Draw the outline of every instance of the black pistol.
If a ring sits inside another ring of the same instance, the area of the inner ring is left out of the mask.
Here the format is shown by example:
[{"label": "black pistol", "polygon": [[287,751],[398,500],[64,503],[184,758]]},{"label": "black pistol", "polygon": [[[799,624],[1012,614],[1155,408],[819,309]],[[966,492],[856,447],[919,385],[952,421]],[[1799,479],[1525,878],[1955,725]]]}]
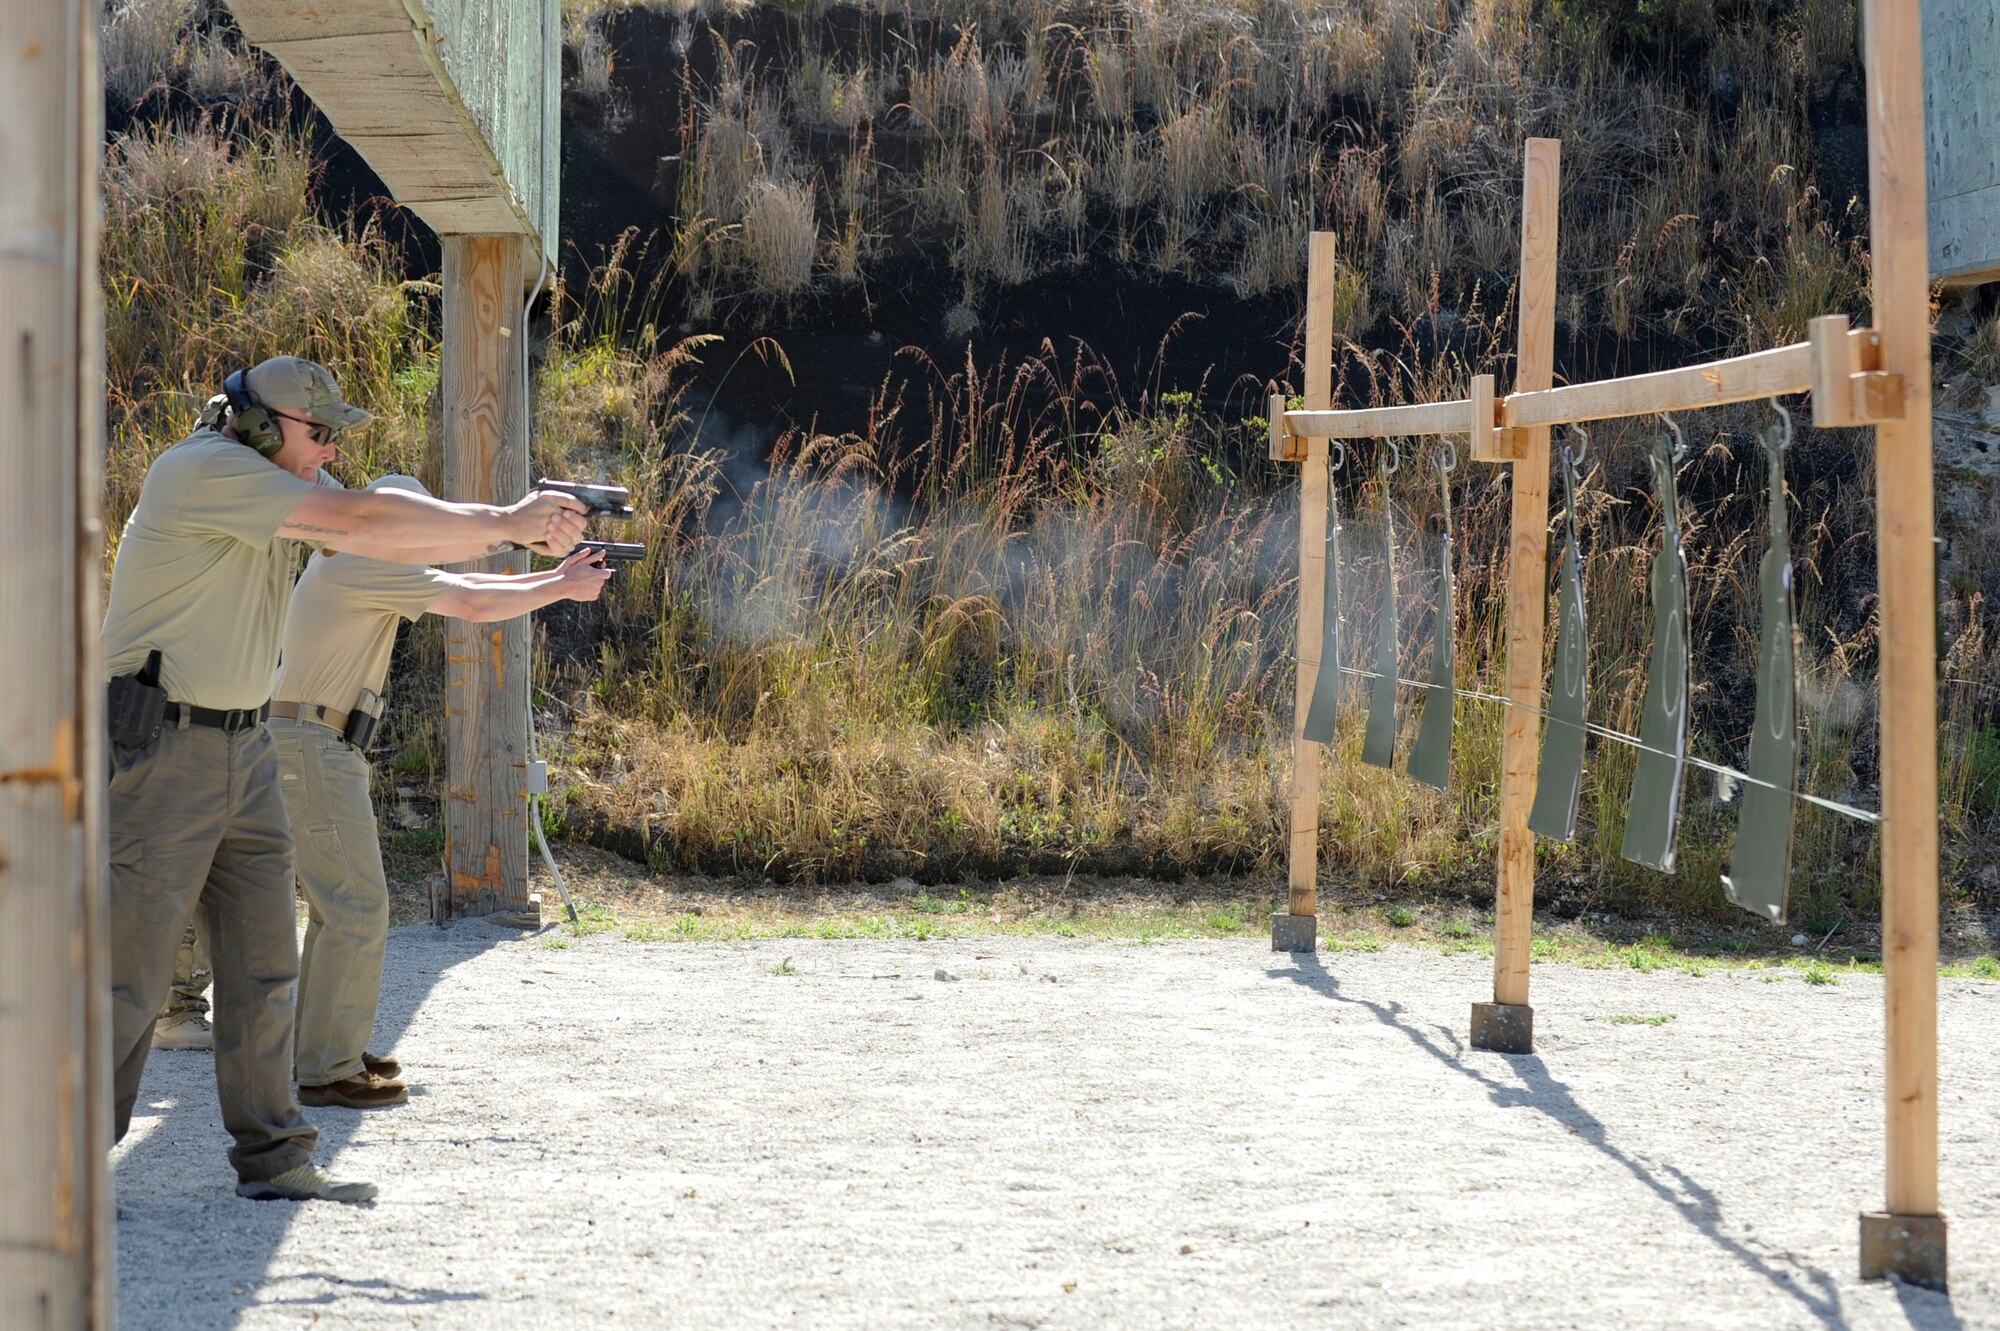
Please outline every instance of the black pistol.
[{"label": "black pistol", "polygon": [[567,494],[586,505],[586,517],[632,518],[637,514],[630,502],[630,491],[624,486],[570,482],[544,478],[536,482],[534,489]]},{"label": "black pistol", "polygon": [[644,544],[583,540],[577,543],[576,549],[582,551],[596,551],[602,554],[606,563],[610,565],[628,564],[641,562],[646,558],[647,548]]}]

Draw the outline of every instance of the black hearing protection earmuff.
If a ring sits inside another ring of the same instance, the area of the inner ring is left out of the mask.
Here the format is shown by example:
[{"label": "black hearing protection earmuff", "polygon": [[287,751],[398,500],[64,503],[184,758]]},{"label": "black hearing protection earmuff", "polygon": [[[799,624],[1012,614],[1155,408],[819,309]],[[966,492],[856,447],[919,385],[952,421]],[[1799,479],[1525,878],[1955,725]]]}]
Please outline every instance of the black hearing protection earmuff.
[{"label": "black hearing protection earmuff", "polygon": [[247,385],[247,370],[238,369],[227,376],[223,385],[224,395],[233,414],[233,423],[238,438],[263,456],[270,457],[283,446],[284,440],[281,427],[270,411],[258,401]]}]

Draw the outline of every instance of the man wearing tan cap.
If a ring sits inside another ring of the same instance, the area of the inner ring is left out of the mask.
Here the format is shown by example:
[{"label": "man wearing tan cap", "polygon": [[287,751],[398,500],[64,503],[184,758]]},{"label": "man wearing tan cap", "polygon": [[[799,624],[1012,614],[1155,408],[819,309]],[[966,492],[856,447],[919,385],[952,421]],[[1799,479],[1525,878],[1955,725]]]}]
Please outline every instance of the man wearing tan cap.
[{"label": "man wearing tan cap", "polygon": [[[595,551],[577,551],[554,570],[517,575],[461,573],[346,554],[314,556],[294,589],[269,723],[276,744],[284,799],[295,833],[298,878],[308,904],[308,923],[301,953],[297,1014],[296,1069],[301,1104],[371,1109],[408,1101],[398,1062],[366,1053],[378,1006],[389,915],[389,897],[372,802],[366,744],[379,714],[399,622],[428,612],[474,622],[504,621],[561,600],[593,601],[612,574]],[[428,493],[410,476],[382,476],[368,488]]]},{"label": "man wearing tan cap", "polygon": [[163,451],[150,467],[116,553],[104,630],[111,771],[108,801],[115,1131],[121,1140],[130,1124],[155,1020],[168,988],[183,927],[198,909],[205,924],[215,973],[214,1040],[217,1085],[239,1195],[260,1199],[368,1201],[376,1194],[372,1183],[337,1183],[309,1162],[316,1136],[292,1096],[295,881],[292,836],[281,793],[275,747],[264,725],[300,542],[407,563],[441,562],[483,554],[514,541],[559,556],[572,550],[583,529],[583,505],[567,495],[537,493],[511,506],[451,504],[400,491],[345,491],[325,473],[339,432],[371,418],[343,400],[332,374],[311,361],[281,356],[230,375],[193,434]]}]

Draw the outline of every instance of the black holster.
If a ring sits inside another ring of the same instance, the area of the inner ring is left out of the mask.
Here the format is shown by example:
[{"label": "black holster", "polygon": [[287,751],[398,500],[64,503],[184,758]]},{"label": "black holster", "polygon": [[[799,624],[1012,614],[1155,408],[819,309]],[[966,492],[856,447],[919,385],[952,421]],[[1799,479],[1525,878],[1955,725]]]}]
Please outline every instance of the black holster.
[{"label": "black holster", "polygon": [[111,678],[107,687],[106,719],[109,738],[115,745],[135,749],[148,747],[158,738],[163,728],[167,694],[158,684],[161,653],[156,649],[150,652],[145,664],[137,674]]},{"label": "black holster", "polygon": [[356,749],[365,751],[371,743],[379,722],[379,717],[362,712],[358,708],[351,711],[342,738]]},{"label": "black holster", "polygon": [[342,733],[343,739],[356,749],[365,753],[375,734],[384,706],[384,699],[371,689],[362,688],[349,712],[347,723]]}]

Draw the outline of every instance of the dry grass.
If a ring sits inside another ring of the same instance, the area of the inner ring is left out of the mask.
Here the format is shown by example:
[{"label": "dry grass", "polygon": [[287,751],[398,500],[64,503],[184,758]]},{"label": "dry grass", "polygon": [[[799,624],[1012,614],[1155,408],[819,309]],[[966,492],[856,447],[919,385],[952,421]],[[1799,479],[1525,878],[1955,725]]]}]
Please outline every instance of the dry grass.
[{"label": "dry grass", "polygon": [[[1762,345],[1862,288],[1865,268],[1851,242],[1860,221],[1802,185],[1814,154],[1802,96],[1854,67],[1852,20],[1842,5],[1811,0],[1750,19],[1703,4],[1678,5],[1657,32],[1592,1],[1455,5],[1439,0],[1244,0],[1212,4],[1079,0],[1018,5],[969,0],[919,7],[895,0],[832,7],[818,1],[785,7],[789,43],[751,41],[775,5],[675,4],[694,65],[718,68],[711,85],[687,80],[680,114],[708,183],[685,172],[676,225],[702,276],[669,297],[706,313],[765,287],[762,271],[731,256],[747,197],[743,163],[782,152],[817,196],[818,253],[837,256],[840,281],[867,281],[871,267],[926,248],[953,256],[973,308],[1005,289],[1097,254],[1256,296],[1294,283],[1309,230],[1338,229],[1381,314],[1406,323],[1434,307],[1499,301],[1515,259],[1520,141],[1533,134],[1565,141],[1565,218],[1561,283],[1578,326],[1726,349]],[[1656,39],[1672,58],[1637,58],[1626,48]],[[1734,107],[1716,110],[1713,89],[1728,91]],[[875,182],[857,202],[852,179]]]},{"label": "dry grass", "polygon": [[[538,698],[558,771],[557,829],[639,848],[656,864],[806,881],[906,873],[927,879],[1032,866],[1276,873],[1283,857],[1296,589],[1293,478],[1261,460],[1259,402],[1214,417],[1191,396],[1123,382],[1085,349],[1011,364],[907,360],[860,435],[772,440],[769,461],[685,418],[679,392],[702,341],[658,338],[685,292],[795,294],[826,273],[854,282],[920,201],[927,237],[956,236],[968,297],[949,317],[976,327],[980,290],[1122,242],[1138,261],[1221,275],[1246,295],[1294,286],[1303,230],[1329,223],[1342,233],[1339,394],[1355,404],[1445,395],[1511,344],[1506,282],[1467,266],[1509,252],[1504,160],[1449,120],[1491,115],[1502,137],[1604,117],[1599,137],[1568,156],[1570,186],[1609,220],[1564,242],[1584,320],[1630,331],[1753,343],[1787,337],[1803,315],[1858,299],[1858,254],[1789,160],[1798,150],[1783,128],[1727,132],[1662,88],[1622,83],[1640,112],[1620,113],[1603,87],[1561,97],[1509,61],[1604,59],[1586,44],[1530,60],[1513,9],[1414,3],[1131,8],[1066,37],[1045,5],[1037,27],[963,0],[980,31],[890,79],[829,53],[829,77],[788,81],[731,61],[689,119],[681,233],[662,240],[663,276],[631,241],[558,305],[539,379],[537,468],[622,479],[646,498],[636,532],[654,551],[595,613],[546,619]],[[349,475],[435,468],[436,288],[402,279],[387,245],[314,218],[305,144],[289,134],[199,124],[136,131],[109,154],[104,262],[112,440],[106,505],[116,530],[145,469],[227,370],[281,350],[323,358],[381,419],[352,442]],[[1794,468],[1808,789],[1874,802],[1872,478],[1841,465],[1851,441],[1803,434]],[[1461,702],[1455,789],[1443,796],[1359,763],[1358,693],[1325,769],[1323,865],[1336,890],[1488,889],[1501,718],[1487,703]],[[1698,754],[1739,766],[1749,721],[1761,507],[1749,407],[1689,421]],[[1584,502],[1599,721],[1633,729],[1648,632],[1642,591],[1653,534],[1639,447],[1650,425],[1603,428]],[[1630,755],[1594,748],[1580,845],[1546,852],[1557,899],[1630,909],[1712,910],[1735,810],[1691,788],[1679,875],[1646,875],[1616,860]],[[1942,724],[1948,853],[1975,857],[2000,808],[2000,657],[1977,584],[1950,589]],[[1438,495],[1423,466],[1406,466],[1384,493],[1360,449],[1344,486],[1353,640],[1371,642],[1385,557],[1406,593],[1404,675],[1426,670]],[[1460,683],[1493,692],[1497,678],[1505,486],[1465,468],[1455,479]],[[384,779],[424,806],[441,755],[438,633],[407,634],[388,739],[396,756]],[[1873,836],[1810,811],[1800,818],[1798,913],[1809,924],[1869,907]],[[1308,107],[1329,96],[1436,120],[1425,138],[1307,145]],[[814,174],[792,136],[787,97],[808,95],[849,131],[839,179]],[[923,173],[893,173],[873,159],[876,133],[926,134]],[[1015,147],[1072,110],[1090,125],[1060,156]],[[1972,377],[2000,375],[1988,324],[1954,354]],[[900,394],[926,397],[935,432],[907,439],[898,425]],[[1746,269],[1714,237],[1719,222],[1769,257]],[[934,129],[889,107],[914,78]],[[1452,68],[1494,83],[1469,101],[1441,78]],[[1744,68],[1773,98],[1796,92],[1794,76]],[[1379,513],[1392,501],[1403,540],[1384,556]],[[729,9],[689,7],[689,22],[727,24]],[[1707,59],[1738,58],[1719,30]]]},{"label": "dry grass", "polygon": [[270,77],[269,68],[257,56],[217,36],[212,0],[108,0],[101,12],[99,37],[105,87],[109,95],[130,107],[165,89],[177,89],[202,105],[243,98]]}]

